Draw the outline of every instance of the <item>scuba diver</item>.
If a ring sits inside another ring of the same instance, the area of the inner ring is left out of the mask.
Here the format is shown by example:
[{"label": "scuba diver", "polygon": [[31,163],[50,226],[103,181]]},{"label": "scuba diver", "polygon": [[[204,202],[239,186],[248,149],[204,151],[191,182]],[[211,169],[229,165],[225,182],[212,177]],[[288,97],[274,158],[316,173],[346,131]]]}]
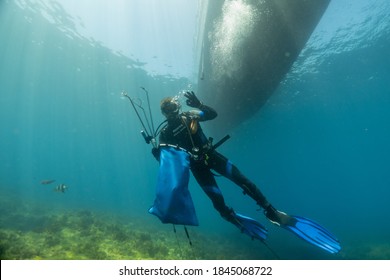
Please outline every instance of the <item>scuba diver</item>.
[{"label": "scuba diver", "polygon": [[[126,92],[122,92],[123,96],[129,99],[144,129],[141,132],[147,144],[153,144],[152,154],[159,162],[159,172],[156,190],[156,199],[148,212],[158,217],[164,223],[187,225],[198,225],[198,222],[191,196],[188,190],[189,178],[189,169],[198,183],[211,200],[214,207],[225,220],[231,223],[253,239],[257,239],[263,242],[267,237],[268,231],[263,225],[254,219],[241,214],[226,205],[223,195],[216,181],[214,171],[227,178],[237,185],[262,208],[267,219],[274,224],[288,230],[304,240],[330,253],[338,253],[341,249],[340,243],[334,235],[317,223],[307,218],[287,214],[276,209],[266,198],[254,183],[244,176],[236,166],[227,158],[216,150],[229,136],[225,137],[214,145],[211,137],[207,139],[199,123],[217,118],[217,112],[212,108],[202,103],[196,96],[194,92],[187,91],[184,95],[186,99],[186,104],[195,109],[185,112],[181,112],[181,106],[178,96],[161,99],[160,108],[166,119],[158,128],[154,130],[148,93],[142,86],[148,98],[150,118],[150,123],[143,108],[128,96]],[[142,120],[141,115],[137,107],[142,110],[147,126]],[[159,134],[158,145],[156,139]]]},{"label": "scuba diver", "polygon": [[[204,134],[200,125],[200,122],[211,120],[217,117],[217,112],[212,108],[202,103],[196,96],[194,92],[187,92],[183,95],[187,98],[186,105],[197,109],[186,112],[180,112],[181,106],[177,99],[173,97],[168,97],[163,99],[160,104],[162,114],[166,117],[167,125],[160,131],[159,142],[160,147],[167,144],[181,148],[191,153],[190,164],[190,169],[194,177],[203,190],[211,200],[214,207],[224,219],[238,227],[243,232],[256,239],[264,240],[267,236],[267,230],[260,223],[253,219],[240,214],[236,212],[225,204],[225,200],[213,174],[212,170],[229,179],[237,185],[263,209],[265,215],[272,223],[289,230],[293,232],[303,239],[332,253],[337,253],[340,249],[339,243],[335,237],[325,229],[316,223],[308,219],[302,217],[292,216],[278,210],[270,203],[254,183],[244,176],[236,166],[228,159],[217,151],[210,141]],[[158,147],[151,150],[154,156],[159,159]]]}]

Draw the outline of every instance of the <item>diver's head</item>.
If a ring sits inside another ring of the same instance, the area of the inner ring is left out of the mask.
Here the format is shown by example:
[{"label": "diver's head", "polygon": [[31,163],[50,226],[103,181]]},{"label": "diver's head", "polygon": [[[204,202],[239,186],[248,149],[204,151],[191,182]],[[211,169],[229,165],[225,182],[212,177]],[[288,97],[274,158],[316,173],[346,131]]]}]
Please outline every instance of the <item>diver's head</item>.
[{"label": "diver's head", "polygon": [[168,119],[172,119],[177,117],[179,115],[179,111],[181,107],[180,103],[178,102],[177,98],[173,97],[167,97],[163,99],[162,98],[160,105],[161,111],[164,116]]}]

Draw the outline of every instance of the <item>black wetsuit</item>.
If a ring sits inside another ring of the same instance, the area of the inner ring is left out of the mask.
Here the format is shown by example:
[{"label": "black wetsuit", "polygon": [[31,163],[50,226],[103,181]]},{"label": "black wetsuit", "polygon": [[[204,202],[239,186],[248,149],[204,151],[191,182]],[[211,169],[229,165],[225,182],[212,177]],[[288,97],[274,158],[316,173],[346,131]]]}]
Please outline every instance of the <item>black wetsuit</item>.
[{"label": "black wetsuit", "polygon": [[168,119],[168,124],[161,132],[159,139],[160,144],[167,144],[176,145],[198,156],[195,158],[191,158],[191,170],[195,178],[204,191],[212,201],[215,208],[224,218],[230,221],[232,209],[227,206],[213,174],[210,170],[214,170],[225,177],[229,179],[242,188],[245,194],[247,194],[255,200],[257,204],[264,208],[268,207],[269,204],[265,197],[256,186],[239,171],[237,167],[221,154],[211,148],[209,141],[204,134],[199,123],[200,122],[214,119],[217,115],[215,110],[207,106],[202,104],[199,109],[183,113],[172,119]]}]

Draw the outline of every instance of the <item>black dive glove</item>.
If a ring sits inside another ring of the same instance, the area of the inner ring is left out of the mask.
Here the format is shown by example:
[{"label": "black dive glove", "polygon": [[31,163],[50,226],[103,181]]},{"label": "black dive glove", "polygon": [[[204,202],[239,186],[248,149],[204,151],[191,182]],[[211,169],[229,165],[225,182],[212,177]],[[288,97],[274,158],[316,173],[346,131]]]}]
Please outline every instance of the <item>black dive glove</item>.
[{"label": "black dive glove", "polygon": [[187,92],[183,95],[187,98],[186,103],[188,106],[196,108],[199,108],[202,104],[197,97],[196,97],[194,92],[192,90],[191,92]]}]

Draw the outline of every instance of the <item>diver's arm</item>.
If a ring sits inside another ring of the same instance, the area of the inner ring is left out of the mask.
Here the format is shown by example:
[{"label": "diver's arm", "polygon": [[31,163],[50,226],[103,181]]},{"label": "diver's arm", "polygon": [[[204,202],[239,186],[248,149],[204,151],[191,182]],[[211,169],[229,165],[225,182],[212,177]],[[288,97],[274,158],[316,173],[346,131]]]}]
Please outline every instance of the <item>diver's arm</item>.
[{"label": "diver's arm", "polygon": [[165,131],[164,127],[160,133],[159,138],[159,145],[163,144],[167,144],[167,140],[166,137],[164,129]]},{"label": "diver's arm", "polygon": [[217,117],[217,112],[212,108],[206,105],[202,104],[201,104],[198,109],[200,110],[191,110],[189,111],[192,116],[196,116],[199,120],[200,121],[206,121],[211,120]]}]

